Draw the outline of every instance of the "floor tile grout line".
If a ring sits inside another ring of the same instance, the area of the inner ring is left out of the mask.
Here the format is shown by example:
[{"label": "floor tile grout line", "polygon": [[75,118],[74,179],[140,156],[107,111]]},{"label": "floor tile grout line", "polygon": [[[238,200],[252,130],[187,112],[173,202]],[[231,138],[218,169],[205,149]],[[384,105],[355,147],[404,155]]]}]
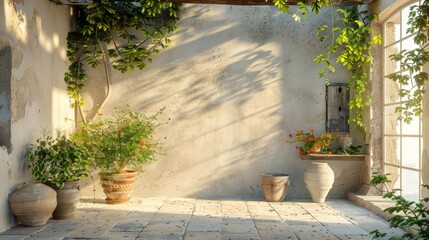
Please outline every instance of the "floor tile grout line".
[{"label": "floor tile grout line", "polygon": [[253,224],[256,229],[257,232],[260,239],[262,239],[262,237],[260,233],[259,229],[256,225],[254,218],[249,209],[248,202],[249,201],[244,201],[246,206],[247,211],[252,220]]},{"label": "floor tile grout line", "polygon": [[194,200],[193,207],[192,211],[190,215],[185,228],[183,234],[181,238],[182,240],[185,239],[185,238],[189,224],[190,224],[191,220],[194,215],[195,209],[196,209],[197,201],[199,201],[195,198]]}]

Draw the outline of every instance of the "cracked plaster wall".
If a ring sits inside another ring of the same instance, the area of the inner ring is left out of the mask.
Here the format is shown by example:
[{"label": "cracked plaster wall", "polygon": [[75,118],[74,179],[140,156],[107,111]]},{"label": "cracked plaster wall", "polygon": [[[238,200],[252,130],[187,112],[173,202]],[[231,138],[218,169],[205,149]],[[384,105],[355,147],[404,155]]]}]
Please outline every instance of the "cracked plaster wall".
[{"label": "cracked plaster wall", "polygon": [[[247,7],[185,4],[181,17],[179,33],[171,36],[173,46],[161,51],[160,55],[153,58],[153,62],[147,69],[124,74],[111,71],[111,95],[101,112],[108,113],[114,108],[129,104],[133,110],[153,111],[165,106],[164,120],[172,118],[158,135],[165,138],[165,155],[159,157],[158,161],[145,167],[146,171],[140,175],[133,197],[167,196],[216,198],[221,197],[262,197],[260,173],[279,172],[290,174],[292,180],[287,198],[310,198],[303,182],[303,174],[309,163],[300,159],[293,145],[285,145],[284,140],[288,134],[300,129],[308,130],[312,128],[319,134],[325,131],[325,81],[318,78],[318,65],[312,60],[323,49],[314,33],[321,23],[329,24],[331,11],[327,10],[318,16],[313,16],[298,23],[289,15],[280,13],[275,7]],[[345,193],[356,190],[362,179],[364,162],[333,161],[329,163],[336,175],[334,186],[328,197],[333,198],[344,198]],[[105,97],[106,81],[101,68],[90,75],[88,85],[84,93],[89,111]],[[347,74],[339,68],[337,74],[331,78],[331,82],[347,82]],[[88,186],[83,188],[82,196],[93,197],[92,184],[88,181]],[[103,192],[96,182],[96,197],[103,197]]]},{"label": "cracked plaster wall", "polygon": [[[0,233],[16,224],[9,210],[8,203],[8,196],[16,189],[25,182],[31,182],[31,174],[27,167],[25,156],[29,150],[29,145],[42,135],[43,130],[50,131],[56,128],[66,129],[72,126],[71,122],[65,122],[65,118],[74,119],[74,110],[69,107],[68,99],[63,81],[63,74],[67,68],[65,39],[70,26],[70,7],[56,5],[48,1],[42,0],[29,1],[15,0],[5,0],[0,2],[0,48],[11,47],[10,69],[0,68],[2,85],[8,81],[10,92],[7,100],[10,105],[11,146],[8,150],[4,145],[0,149],[0,194],[3,198],[0,205]],[[11,72],[10,77],[5,77],[6,70]]]}]

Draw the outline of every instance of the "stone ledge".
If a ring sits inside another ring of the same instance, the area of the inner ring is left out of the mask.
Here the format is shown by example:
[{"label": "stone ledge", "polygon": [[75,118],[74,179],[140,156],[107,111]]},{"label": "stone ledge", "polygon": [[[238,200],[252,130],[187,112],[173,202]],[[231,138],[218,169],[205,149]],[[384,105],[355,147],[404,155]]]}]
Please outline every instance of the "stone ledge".
[{"label": "stone ledge", "polygon": [[385,199],[381,196],[373,196],[361,195],[354,193],[348,193],[346,197],[347,197],[347,199],[356,204],[382,217],[387,220],[393,216],[393,215],[387,212],[382,211],[387,208],[395,205],[395,203],[389,199]]}]

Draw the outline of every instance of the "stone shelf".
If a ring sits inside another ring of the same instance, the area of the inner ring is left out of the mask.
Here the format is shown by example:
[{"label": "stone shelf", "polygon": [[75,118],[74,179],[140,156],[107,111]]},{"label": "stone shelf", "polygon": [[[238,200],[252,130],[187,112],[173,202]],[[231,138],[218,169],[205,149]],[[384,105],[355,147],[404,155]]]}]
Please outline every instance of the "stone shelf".
[{"label": "stone shelf", "polygon": [[321,154],[311,153],[313,154],[302,155],[301,158],[303,160],[324,160],[328,161],[332,160],[351,161],[364,161],[367,155],[361,154],[346,155],[342,154]]}]

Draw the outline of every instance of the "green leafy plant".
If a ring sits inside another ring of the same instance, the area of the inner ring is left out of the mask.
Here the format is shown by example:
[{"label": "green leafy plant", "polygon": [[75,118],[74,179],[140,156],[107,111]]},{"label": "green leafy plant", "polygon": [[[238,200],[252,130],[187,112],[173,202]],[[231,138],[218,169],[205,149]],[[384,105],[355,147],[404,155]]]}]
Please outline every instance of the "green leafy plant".
[{"label": "green leafy plant", "polygon": [[[384,211],[394,215],[388,221],[391,227],[410,230],[404,234],[401,238],[395,237],[391,237],[390,240],[401,239],[429,239],[429,209],[425,206],[428,206],[429,198],[424,198],[417,202],[407,200],[398,193],[401,189],[393,189],[389,191],[386,184],[391,181],[387,178],[389,174],[383,174],[376,172],[369,183],[374,186],[383,193],[383,198],[391,199],[395,204],[394,206],[384,209]],[[382,233],[378,230],[375,230],[370,233],[375,238],[382,238],[386,236],[386,233]],[[424,188],[429,189],[429,185],[422,185]]]},{"label": "green leafy plant", "polygon": [[92,163],[92,159],[90,154],[84,146],[67,138],[64,134],[60,134],[55,138],[49,136],[37,139],[35,144],[31,146],[28,158],[33,177],[36,181],[45,182],[50,182],[57,186],[60,190],[64,186],[64,182],[76,181],[90,176],[89,170]]},{"label": "green leafy plant", "polygon": [[151,162],[155,160],[155,155],[160,153],[160,142],[152,136],[159,125],[157,122],[158,116],[162,113],[162,109],[154,114],[149,116],[143,113],[131,111],[129,108],[125,109],[117,109],[110,117],[104,118],[101,114],[95,119],[88,123],[83,123],[81,129],[76,132],[73,136],[77,141],[82,142],[93,154],[96,167],[100,169],[102,173],[106,174],[121,173],[128,169],[132,169],[138,171],[142,171],[142,165]]},{"label": "green leafy plant", "polygon": [[171,44],[171,40],[165,35],[178,29],[175,24],[178,20],[177,11],[181,9],[181,5],[158,0],[119,1],[111,0],[98,0],[86,6],[76,8],[76,30],[69,32],[67,39],[67,57],[71,63],[64,77],[68,93],[73,101],[73,106],[80,106],[84,104],[84,100],[79,94],[87,78],[84,62],[94,68],[98,67],[101,59],[104,63],[109,62],[113,68],[123,73],[135,69],[144,69],[152,60],[152,56],[159,53],[161,49]]},{"label": "green leafy plant", "polygon": [[332,144],[333,135],[329,133],[324,133],[319,137],[315,136],[314,134],[314,130],[310,128],[309,132],[304,132],[303,130],[299,130],[295,133],[295,137],[291,134],[289,134],[289,137],[285,141],[286,144],[296,143],[297,142],[301,142],[305,144],[302,146],[296,146],[296,148],[301,156],[304,155],[314,152],[316,152],[316,150],[320,149],[320,152],[326,152],[328,151],[328,147]]},{"label": "green leafy plant", "polygon": [[[315,57],[314,61],[325,66],[319,69],[319,76],[326,79],[326,82],[329,83],[328,73],[335,73],[334,61],[347,68],[352,77],[348,80],[349,87],[354,90],[354,96],[350,101],[350,108],[354,112],[348,121],[356,127],[366,132],[366,126],[363,121],[363,109],[371,103],[371,97],[367,92],[367,81],[368,77],[366,71],[371,64],[373,59],[369,52],[374,44],[381,44],[382,40],[380,35],[372,36],[373,32],[369,25],[371,21],[377,18],[375,15],[368,15],[368,10],[360,10],[360,6],[354,6],[349,8],[341,8],[336,10],[339,16],[334,22],[331,31],[326,31],[329,27],[326,25],[320,26],[316,32],[321,42],[327,41],[330,35],[331,43],[325,46],[327,52],[319,55]],[[335,55],[335,60],[331,59]]]},{"label": "green leafy plant", "polygon": [[335,153],[333,154],[338,154],[351,155],[360,153],[362,148],[369,144],[364,144],[366,145],[352,145],[346,148],[347,149],[337,148],[333,149],[329,152]]},{"label": "green leafy plant", "polygon": [[400,63],[400,71],[391,74],[386,77],[401,84],[401,86],[408,86],[405,88],[401,88],[399,91],[399,95],[404,103],[396,108],[395,111],[400,113],[398,119],[402,120],[406,123],[410,123],[414,116],[420,116],[422,113],[422,105],[423,97],[426,91],[425,83],[429,80],[429,74],[421,69],[421,68],[429,62],[429,0],[425,0],[419,5],[411,6],[407,24],[409,27],[406,32],[409,34],[414,34],[413,39],[418,48],[407,50],[403,50],[396,54],[389,55],[390,59]]}]

